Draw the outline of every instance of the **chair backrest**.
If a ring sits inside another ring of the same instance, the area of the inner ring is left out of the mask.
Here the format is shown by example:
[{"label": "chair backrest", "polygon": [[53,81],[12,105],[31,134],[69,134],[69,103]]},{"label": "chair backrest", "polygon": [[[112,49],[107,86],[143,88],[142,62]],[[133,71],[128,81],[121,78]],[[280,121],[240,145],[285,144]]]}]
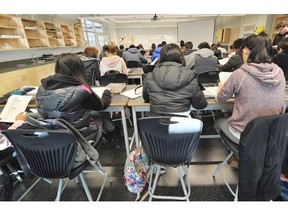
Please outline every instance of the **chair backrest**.
[{"label": "chair backrest", "polygon": [[88,80],[91,86],[95,86],[96,84],[96,80],[98,80],[100,76],[100,71],[99,67],[100,63],[98,59],[94,59],[94,58],[92,59],[82,60],[85,68],[85,72]]},{"label": "chair backrest", "polygon": [[183,117],[147,117],[145,118],[140,118],[138,121],[138,126],[140,138],[142,143],[143,149],[148,158],[151,162],[163,165],[174,166],[182,165],[186,164],[189,165],[192,159],[193,154],[197,147],[202,130],[203,124],[201,120]]},{"label": "chair backrest", "polygon": [[142,67],[140,63],[141,62],[135,61],[126,61],[126,64],[127,68],[135,68]]},{"label": "chair backrest", "polygon": [[197,77],[198,81],[202,84],[206,83],[213,84],[217,84],[217,83],[219,79],[219,73],[221,72],[217,71],[213,71],[208,72],[205,72],[197,75]]},{"label": "chair backrest", "polygon": [[105,86],[109,84],[110,83],[127,83],[128,81],[128,76],[125,74],[118,72],[120,71],[111,70],[109,71],[107,71],[104,75],[99,78],[99,82],[101,86]]},{"label": "chair backrest", "polygon": [[7,130],[2,133],[7,137],[14,147],[16,151],[17,155],[17,160],[20,156],[19,162],[22,168],[22,163],[27,163],[32,173],[37,176],[45,178],[60,178],[67,177],[70,173],[76,154],[77,141],[72,132],[65,130],[49,130],[33,129],[35,130],[27,129],[19,129],[15,130]]}]

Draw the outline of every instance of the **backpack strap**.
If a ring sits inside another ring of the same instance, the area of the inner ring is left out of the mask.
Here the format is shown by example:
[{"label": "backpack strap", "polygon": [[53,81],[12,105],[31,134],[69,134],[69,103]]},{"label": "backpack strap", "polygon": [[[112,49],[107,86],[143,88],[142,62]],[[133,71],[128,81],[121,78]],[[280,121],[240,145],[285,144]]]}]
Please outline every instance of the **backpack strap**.
[{"label": "backpack strap", "polygon": [[26,123],[35,127],[37,127],[43,129],[54,129],[56,125],[56,127],[64,129],[71,131],[85,152],[92,160],[97,162],[99,159],[99,155],[97,151],[82,135],[79,131],[68,122],[65,120],[60,118],[52,119],[38,120],[30,116],[28,116],[26,120]]}]

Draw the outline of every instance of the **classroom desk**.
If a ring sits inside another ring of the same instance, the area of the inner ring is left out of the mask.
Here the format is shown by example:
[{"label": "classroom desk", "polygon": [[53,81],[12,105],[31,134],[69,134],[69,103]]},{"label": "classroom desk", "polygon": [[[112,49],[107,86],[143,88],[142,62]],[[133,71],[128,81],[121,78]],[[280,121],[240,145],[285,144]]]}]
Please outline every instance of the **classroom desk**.
[{"label": "classroom desk", "polygon": [[[129,105],[132,109],[133,124],[134,130],[134,134],[130,144],[131,147],[135,139],[136,147],[136,148],[140,148],[139,141],[137,119],[136,113],[139,112],[145,112],[150,111],[150,105],[149,103],[145,103],[143,97],[139,97],[135,99],[130,99],[128,102],[128,107]],[[226,103],[221,104],[217,103],[215,99],[207,99],[208,105],[204,110],[214,110],[229,109],[233,109],[233,99],[229,99]],[[221,136],[217,135],[201,135],[201,138],[218,138]],[[190,108],[191,112],[193,110],[198,110],[191,106]]]},{"label": "classroom desk", "polygon": [[129,73],[128,71],[128,79],[140,79],[140,85],[144,84],[143,83],[143,78],[144,72],[142,68],[143,67],[140,67],[136,68],[132,68],[128,69]]},{"label": "classroom desk", "polygon": [[[125,113],[125,105],[126,107],[129,99],[129,98],[126,97],[120,94],[113,94],[111,102],[109,106],[109,107],[104,110],[103,110],[99,112],[121,112],[121,117],[123,129],[123,133],[124,137],[126,151],[127,155],[130,153],[129,142],[127,126],[126,118]],[[27,107],[30,108],[34,108],[35,110],[36,106],[35,99],[33,100],[31,100]],[[124,91],[127,90],[134,88],[136,88],[136,85],[127,85],[124,90]],[[3,108],[4,108],[5,104],[0,104],[0,112],[2,107]]]}]

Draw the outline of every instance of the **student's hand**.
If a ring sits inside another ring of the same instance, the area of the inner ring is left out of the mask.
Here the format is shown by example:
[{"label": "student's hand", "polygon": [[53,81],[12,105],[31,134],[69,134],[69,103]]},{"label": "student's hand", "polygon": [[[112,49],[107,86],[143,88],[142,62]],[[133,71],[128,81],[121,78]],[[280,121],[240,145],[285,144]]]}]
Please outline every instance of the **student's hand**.
[{"label": "student's hand", "polygon": [[27,117],[26,112],[22,112],[18,114],[15,119],[17,120],[21,120],[25,121]]}]

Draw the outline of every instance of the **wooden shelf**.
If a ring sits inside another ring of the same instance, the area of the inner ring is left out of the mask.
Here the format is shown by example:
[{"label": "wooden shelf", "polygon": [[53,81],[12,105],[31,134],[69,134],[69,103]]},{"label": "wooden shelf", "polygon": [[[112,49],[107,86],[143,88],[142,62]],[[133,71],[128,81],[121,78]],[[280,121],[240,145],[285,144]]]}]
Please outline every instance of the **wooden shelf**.
[{"label": "wooden shelf", "polygon": [[2,37],[0,36],[0,50],[20,49],[25,48],[29,48],[29,47],[25,34],[21,20],[17,17],[12,16],[8,15],[0,15],[0,34]]},{"label": "wooden shelf", "polygon": [[75,27],[71,25],[58,24],[36,20],[21,18],[14,16],[2,14],[0,16],[0,50],[19,49],[45,47],[54,47],[77,46],[82,46],[87,45],[83,35],[83,31],[81,27]]}]

